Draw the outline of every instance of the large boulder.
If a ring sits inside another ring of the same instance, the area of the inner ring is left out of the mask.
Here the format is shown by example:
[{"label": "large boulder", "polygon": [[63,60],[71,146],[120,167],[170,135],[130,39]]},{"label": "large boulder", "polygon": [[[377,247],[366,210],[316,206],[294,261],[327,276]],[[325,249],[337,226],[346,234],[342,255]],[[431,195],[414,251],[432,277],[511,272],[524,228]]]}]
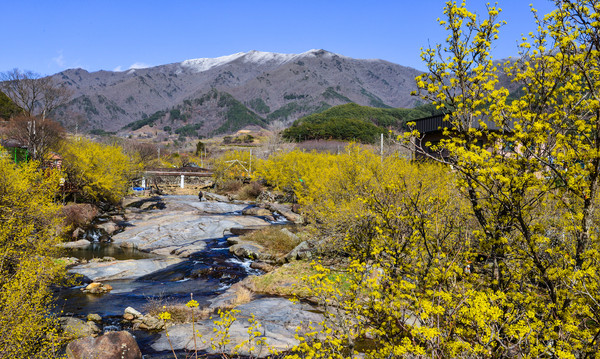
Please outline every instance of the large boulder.
[{"label": "large boulder", "polygon": [[74,241],[70,242],[65,242],[57,244],[58,247],[67,248],[82,248],[86,247],[90,245],[90,241],[84,239]]},{"label": "large boulder", "polygon": [[291,251],[287,254],[285,258],[287,261],[296,260],[301,260],[308,259],[312,258],[312,249],[307,241],[304,241],[299,244]]},{"label": "large boulder", "polygon": [[111,285],[98,282],[93,282],[89,284],[86,287],[81,289],[84,293],[97,294],[102,294],[110,292],[113,289]]},{"label": "large boulder", "polygon": [[140,277],[157,271],[178,263],[183,260],[176,257],[170,257],[166,258],[154,258],[134,260],[121,260],[94,262],[78,265],[68,270],[73,273],[81,274],[94,281],[107,281],[121,279],[136,279]]},{"label": "large boulder", "polygon": [[228,198],[226,196],[220,195],[210,192],[203,192],[203,196],[206,200],[211,201],[228,202]]},{"label": "large boulder", "polygon": [[90,336],[95,336],[99,334],[101,330],[94,322],[90,321],[85,321],[77,318],[71,317],[59,317],[59,322],[62,330],[65,337],[74,339],[79,338]]},{"label": "large boulder", "polygon": [[248,258],[254,260],[268,261],[272,261],[276,260],[276,257],[266,252],[265,248],[258,244],[253,242],[240,240],[237,244],[232,245],[229,249],[229,251],[239,257],[244,258]]},{"label": "large boulder", "polygon": [[292,207],[288,205],[274,203],[270,203],[266,205],[268,209],[274,212],[278,212],[289,221],[298,224],[305,222],[302,216],[292,211]]},{"label": "large boulder", "polygon": [[122,229],[122,227],[112,221],[108,221],[97,225],[96,227],[102,229],[110,236],[111,236],[116,232]]},{"label": "large boulder", "polygon": [[244,215],[260,216],[267,217],[265,216],[270,216],[273,214],[268,209],[257,207],[251,207],[243,210],[242,213]]},{"label": "large boulder", "polygon": [[[176,255],[180,257],[186,257],[205,248],[207,240],[224,237],[224,232],[233,227],[264,226],[269,224],[263,219],[251,216],[234,215],[224,216],[220,213],[228,213],[232,210],[241,210],[248,205],[241,205],[235,208],[225,208],[239,205],[225,204],[214,202],[199,202],[188,201],[168,206],[160,215],[146,216],[136,219],[130,219],[132,226],[113,236],[113,243],[123,247],[135,247],[143,251],[161,255]],[[213,209],[219,215],[199,215]],[[182,211],[174,210],[175,205],[179,205]]]},{"label": "large boulder", "polygon": [[125,331],[119,331],[117,332],[109,332],[96,338],[87,337],[79,339],[68,344],[66,352],[68,359],[86,359],[90,358],[99,359],[142,359],[142,354],[137,343],[131,334]]}]

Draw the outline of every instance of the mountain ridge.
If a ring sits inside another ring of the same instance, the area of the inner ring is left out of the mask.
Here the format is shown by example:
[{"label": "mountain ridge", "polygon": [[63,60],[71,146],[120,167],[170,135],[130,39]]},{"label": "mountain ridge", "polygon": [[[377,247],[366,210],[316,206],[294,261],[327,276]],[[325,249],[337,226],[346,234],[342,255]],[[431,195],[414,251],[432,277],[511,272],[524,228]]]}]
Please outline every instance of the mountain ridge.
[{"label": "mountain ridge", "polygon": [[[81,69],[68,69],[52,76],[55,80],[73,90],[73,98],[69,103],[56,111],[54,116],[70,128],[76,120],[79,127],[87,130],[98,129],[109,131],[122,131],[128,124],[146,119],[160,110],[166,114],[154,123],[163,129],[166,125],[172,129],[196,124],[198,136],[205,136],[221,132],[223,123],[236,123],[234,127],[228,126],[226,132],[236,131],[245,124],[234,115],[248,111],[247,117],[256,123],[267,124],[274,121],[289,123],[305,115],[337,105],[351,102],[374,107],[413,107],[418,100],[409,94],[415,88],[414,79],[421,71],[382,60],[374,59],[355,59],[323,50],[310,50],[300,54],[283,54],[252,50],[215,58],[199,58],[145,68],[120,71],[101,71],[91,72]],[[214,90],[218,92],[218,99],[199,101]],[[176,108],[184,115],[173,118],[169,112]],[[234,100],[219,100],[230,95]]]}]

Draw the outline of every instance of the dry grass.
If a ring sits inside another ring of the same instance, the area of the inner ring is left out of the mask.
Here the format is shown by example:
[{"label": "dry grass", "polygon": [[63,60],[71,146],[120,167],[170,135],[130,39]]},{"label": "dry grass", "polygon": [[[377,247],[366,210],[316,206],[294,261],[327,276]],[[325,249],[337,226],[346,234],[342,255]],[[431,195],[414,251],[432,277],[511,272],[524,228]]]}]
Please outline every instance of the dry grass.
[{"label": "dry grass", "polygon": [[[288,296],[304,299],[314,299],[314,294],[307,280],[306,279],[320,273],[312,268],[311,262],[305,261],[293,261],[278,268],[273,271],[260,276],[250,277],[253,289],[256,293],[273,295]],[[342,279],[339,284],[342,290],[350,290],[351,282],[345,273],[347,264],[338,264],[330,268],[333,270],[325,277],[335,283],[338,276]]]},{"label": "dry grass", "polygon": [[274,295],[293,296],[301,298],[307,298],[310,294],[309,288],[303,278],[318,274],[312,268],[310,263],[305,261],[294,261],[280,267],[273,271],[260,276],[252,277],[251,279],[255,292],[260,293]]},{"label": "dry grass", "polygon": [[223,302],[218,305],[218,309],[226,310],[230,310],[240,305],[248,303],[254,299],[254,293],[246,287],[240,285],[240,283],[238,283],[232,286],[230,290],[235,290],[232,296],[227,300]]},{"label": "dry grass", "polygon": [[320,152],[339,153],[343,153],[345,148],[349,143],[344,141],[330,140],[309,140],[297,144],[296,147],[307,152],[312,151]]},{"label": "dry grass", "polygon": [[242,187],[242,182],[238,180],[228,180],[221,183],[220,183],[218,187],[222,191],[226,193],[234,193],[239,191]]},{"label": "dry grass", "polygon": [[252,300],[254,296],[253,292],[248,289],[244,287],[240,287],[236,292],[236,296],[235,305],[236,306],[243,304],[248,303]]},{"label": "dry grass", "polygon": [[254,200],[263,192],[264,188],[260,183],[261,182],[254,181],[249,184],[243,186],[238,192],[238,198],[242,200]]},{"label": "dry grass", "polygon": [[90,223],[98,214],[98,209],[90,204],[77,204],[71,203],[62,207],[61,211],[64,218],[64,222],[65,226],[73,228],[82,227]]},{"label": "dry grass", "polygon": [[201,320],[209,318],[213,313],[212,309],[204,308],[190,308],[185,305],[185,303],[172,303],[163,296],[147,298],[147,302],[143,309],[149,314],[153,316],[158,317],[160,313],[167,311],[171,314],[171,321],[174,323],[188,323],[192,322],[192,318],[195,320]]},{"label": "dry grass", "polygon": [[278,256],[283,256],[287,254],[297,246],[302,241],[298,238],[294,238],[280,230],[284,228],[292,229],[292,227],[272,226],[268,226],[263,229],[252,232],[242,237],[243,240],[251,241],[261,245],[271,254]]}]

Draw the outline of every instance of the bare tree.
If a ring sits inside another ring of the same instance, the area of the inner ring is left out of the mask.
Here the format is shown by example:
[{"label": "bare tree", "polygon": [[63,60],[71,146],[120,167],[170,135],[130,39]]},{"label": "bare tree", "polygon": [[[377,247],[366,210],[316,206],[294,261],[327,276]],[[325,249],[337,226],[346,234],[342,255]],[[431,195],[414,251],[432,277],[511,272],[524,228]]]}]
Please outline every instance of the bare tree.
[{"label": "bare tree", "polygon": [[14,118],[9,122],[8,131],[8,135],[12,138],[18,141],[27,147],[33,160],[38,160],[43,161],[51,150],[57,149],[60,142],[64,137],[65,132],[62,126],[58,123],[48,118],[44,119],[36,118],[23,115]]},{"label": "bare tree", "polygon": [[261,151],[262,153],[261,158],[267,158],[271,155],[280,150],[287,151],[294,149],[295,145],[285,141],[280,133],[287,127],[282,121],[274,121],[269,125],[268,130],[270,131],[270,135],[262,142]]},{"label": "bare tree", "polygon": [[21,110],[22,114],[13,118],[9,126],[8,132],[10,136],[28,147],[33,160],[43,160],[49,151],[57,146],[64,136],[64,129],[58,123],[47,118],[52,111],[67,102],[71,95],[71,91],[62,85],[57,85],[51,77],[42,77],[38,74],[30,71],[22,71],[18,69],[14,69],[0,74],[0,90],[10,98]]},{"label": "bare tree", "polygon": [[24,115],[29,117],[40,116],[42,120],[53,110],[67,102],[71,95],[71,91],[62,85],[57,85],[51,77],[42,77],[38,74],[30,71],[22,71],[18,69],[14,69],[0,74],[0,90],[6,94],[11,100],[23,110]]}]

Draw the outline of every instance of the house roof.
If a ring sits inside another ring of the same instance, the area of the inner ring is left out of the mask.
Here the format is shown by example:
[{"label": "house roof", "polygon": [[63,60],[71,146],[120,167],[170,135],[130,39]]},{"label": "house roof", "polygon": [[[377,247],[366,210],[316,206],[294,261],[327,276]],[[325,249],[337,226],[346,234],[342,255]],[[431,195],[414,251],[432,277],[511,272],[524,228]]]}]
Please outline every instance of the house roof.
[{"label": "house roof", "polygon": [[1,141],[0,139],[0,144],[2,147],[9,148],[26,148],[28,147],[21,142],[15,139],[2,139]]},{"label": "house roof", "polygon": [[[441,115],[436,115],[422,118],[411,121],[411,122],[415,122],[415,128],[420,132],[418,133],[424,134],[443,130],[445,128],[451,129],[455,127],[450,121],[444,120],[445,114],[439,114]],[[496,125],[496,123],[490,120],[485,120],[483,121],[487,126],[487,130],[498,131],[502,129]],[[474,126],[476,128],[480,128],[479,123],[475,123]]]},{"label": "house roof", "polygon": [[48,156],[48,160],[62,160],[63,158],[61,156],[54,152],[50,152]]}]

